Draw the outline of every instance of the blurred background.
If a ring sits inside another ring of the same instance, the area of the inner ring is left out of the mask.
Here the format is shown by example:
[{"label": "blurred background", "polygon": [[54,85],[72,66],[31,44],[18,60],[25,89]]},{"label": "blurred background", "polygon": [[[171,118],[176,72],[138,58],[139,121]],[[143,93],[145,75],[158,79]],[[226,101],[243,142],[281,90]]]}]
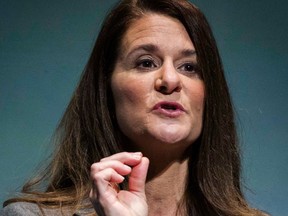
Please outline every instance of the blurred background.
[{"label": "blurred background", "polygon": [[[94,44],[104,16],[116,1],[98,0],[54,0],[46,1],[30,0],[26,1],[16,0],[2,1],[0,3],[0,203],[12,196],[20,187],[35,171],[39,163],[45,161],[51,150],[50,139],[62,115],[82,72]],[[246,187],[245,194],[252,206],[265,210],[274,216],[282,216],[288,213],[288,184],[288,135],[287,131],[288,117],[287,113],[288,107],[288,45],[287,41],[288,33],[288,2],[284,0],[271,1],[231,0],[195,0],[194,3],[204,12],[212,27],[219,47],[233,99],[237,116],[238,130],[242,148],[243,168],[243,182]]]}]

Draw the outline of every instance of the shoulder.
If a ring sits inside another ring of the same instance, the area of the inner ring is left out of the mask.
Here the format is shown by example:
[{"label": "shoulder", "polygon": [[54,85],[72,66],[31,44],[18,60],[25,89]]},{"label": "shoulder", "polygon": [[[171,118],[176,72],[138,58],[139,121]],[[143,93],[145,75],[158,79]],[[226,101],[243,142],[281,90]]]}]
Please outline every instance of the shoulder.
[{"label": "shoulder", "polygon": [[30,215],[39,215],[41,211],[37,205],[33,203],[21,202],[16,202],[8,205],[1,210],[0,211],[0,216],[13,216]]},{"label": "shoulder", "polygon": [[[24,202],[16,202],[8,205],[1,210],[0,211],[0,216],[22,216],[27,215],[31,216],[42,215],[42,213],[38,205],[34,203]],[[67,215],[64,213],[68,213],[68,211],[66,212],[65,211],[63,212],[59,209],[42,208],[42,209],[46,216],[52,215],[54,216]]]}]

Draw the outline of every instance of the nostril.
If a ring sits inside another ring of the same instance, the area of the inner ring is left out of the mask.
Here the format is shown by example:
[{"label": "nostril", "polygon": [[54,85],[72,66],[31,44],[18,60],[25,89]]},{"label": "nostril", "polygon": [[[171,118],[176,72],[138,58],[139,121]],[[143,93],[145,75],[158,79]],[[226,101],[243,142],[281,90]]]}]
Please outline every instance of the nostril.
[{"label": "nostril", "polygon": [[162,77],[163,78],[158,78],[155,83],[155,89],[163,94],[172,94],[174,92],[180,92],[182,88],[181,85],[180,81],[173,80]]},{"label": "nostril", "polygon": [[163,93],[166,93],[167,91],[167,87],[162,85],[161,87],[160,85],[159,91]]}]

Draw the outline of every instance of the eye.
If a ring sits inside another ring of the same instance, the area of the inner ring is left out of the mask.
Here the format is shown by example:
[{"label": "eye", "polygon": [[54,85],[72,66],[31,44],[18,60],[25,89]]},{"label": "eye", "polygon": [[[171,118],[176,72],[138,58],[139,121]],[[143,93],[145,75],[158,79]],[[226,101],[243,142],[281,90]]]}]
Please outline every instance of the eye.
[{"label": "eye", "polygon": [[139,60],[137,63],[137,67],[146,69],[158,67],[156,65],[153,61],[154,60],[148,59],[141,59],[143,60]]},{"label": "eye", "polygon": [[195,65],[191,63],[186,63],[182,65],[179,67],[180,70],[185,72],[194,73],[195,71]]},{"label": "eye", "polygon": [[141,71],[151,71],[158,67],[159,65],[159,61],[156,57],[149,54],[146,54],[141,56],[135,60],[135,68]]}]

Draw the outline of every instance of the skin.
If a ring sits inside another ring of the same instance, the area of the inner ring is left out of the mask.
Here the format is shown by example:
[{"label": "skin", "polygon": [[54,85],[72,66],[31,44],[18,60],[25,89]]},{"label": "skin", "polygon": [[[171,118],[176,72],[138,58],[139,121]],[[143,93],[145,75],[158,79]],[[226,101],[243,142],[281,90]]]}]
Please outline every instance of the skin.
[{"label": "skin", "polygon": [[[122,132],[127,138],[127,150],[141,151],[137,153],[123,152],[103,159],[98,163],[93,164],[91,168],[91,178],[93,182],[90,198],[97,212],[101,211],[108,215],[175,215],[180,201],[184,192],[185,178],[187,171],[187,158],[185,152],[190,145],[199,137],[202,129],[205,89],[201,76],[197,71],[197,58],[194,46],[182,24],[173,18],[157,14],[147,14],[131,24],[124,36],[121,45],[121,54],[118,58],[112,77],[111,84],[115,105],[117,121]],[[118,191],[114,184],[122,182],[125,175],[129,175],[129,191]]]}]

